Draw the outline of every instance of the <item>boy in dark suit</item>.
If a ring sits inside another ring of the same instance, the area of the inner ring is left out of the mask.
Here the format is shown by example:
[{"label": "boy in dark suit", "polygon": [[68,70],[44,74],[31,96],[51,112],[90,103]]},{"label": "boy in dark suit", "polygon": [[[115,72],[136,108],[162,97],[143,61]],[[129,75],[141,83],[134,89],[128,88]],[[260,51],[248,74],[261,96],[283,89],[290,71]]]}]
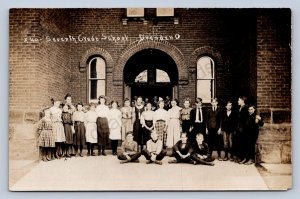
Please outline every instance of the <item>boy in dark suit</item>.
[{"label": "boy in dark suit", "polygon": [[220,125],[221,119],[221,111],[217,105],[218,105],[218,101],[217,98],[213,98],[211,101],[211,103],[212,107],[207,110],[206,121],[206,131],[208,135],[208,144],[210,151],[211,154],[215,148],[216,151],[217,149],[218,159],[220,161],[224,160],[221,157],[221,152],[223,143],[223,139],[221,133]]},{"label": "boy in dark suit", "polygon": [[192,109],[190,115],[190,133],[188,136],[188,138],[191,143],[195,142],[195,138],[197,133],[200,133],[204,135],[204,139],[205,137],[205,129],[206,131],[205,122],[205,111],[202,106],[202,100],[201,98],[197,98],[195,102],[196,108]]},{"label": "boy in dark suit", "polygon": [[221,113],[221,124],[220,124],[223,137],[223,141],[225,153],[224,161],[227,161],[229,157],[228,158],[228,153],[230,153],[230,160],[233,161],[233,150],[232,152],[233,144],[233,138],[234,132],[236,128],[236,115],[234,111],[232,109],[232,102],[230,101],[228,101],[226,105],[226,109]]},{"label": "boy in dark suit", "polygon": [[213,160],[214,162],[214,158],[210,156],[209,148],[207,144],[203,142],[204,138],[202,134],[200,134],[200,133],[196,135],[196,141],[193,145],[193,153],[191,157],[194,162],[192,162],[196,165],[197,164],[201,164],[213,166],[214,165]]},{"label": "boy in dark suit", "polygon": [[173,147],[173,155],[175,156],[176,160],[170,160],[169,163],[178,163],[182,162],[187,163],[191,163],[192,146],[191,146],[190,142],[189,142],[187,137],[187,133],[183,132],[182,134],[181,132],[181,140],[178,141]]}]

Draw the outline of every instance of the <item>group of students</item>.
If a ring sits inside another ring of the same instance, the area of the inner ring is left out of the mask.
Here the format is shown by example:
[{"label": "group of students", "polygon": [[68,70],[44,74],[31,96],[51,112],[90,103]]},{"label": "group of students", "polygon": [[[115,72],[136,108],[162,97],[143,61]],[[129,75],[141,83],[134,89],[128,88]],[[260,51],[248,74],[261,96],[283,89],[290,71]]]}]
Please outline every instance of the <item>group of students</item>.
[{"label": "group of students", "polygon": [[[189,99],[184,100],[184,108],[178,107],[178,101],[174,99],[170,101],[171,106],[166,109],[165,100],[159,100],[155,108],[150,102],[144,103],[142,97],[137,97],[133,107],[129,99],[124,99],[124,106],[119,109],[119,105],[117,101],[110,102],[111,109],[106,104],[106,96],[99,96],[99,104],[90,104],[89,109],[85,111],[83,105],[79,103],[75,108],[72,104],[70,95],[65,96],[65,102],[62,107],[60,101],[53,101],[53,106],[45,111],[45,115],[40,121],[38,126],[39,132],[39,145],[42,149],[42,160],[47,161],[64,156],[71,157],[70,152],[74,149],[75,156],[83,156],[82,151],[86,143],[88,149],[87,156],[106,155],[106,148],[110,143],[113,155],[117,155],[122,163],[136,161],[142,153],[149,162],[155,162],[161,165],[161,161],[166,154],[166,149],[173,148],[173,156],[177,159],[169,163],[180,162],[200,163],[202,164],[213,165],[212,151],[217,151],[219,161],[231,160],[243,164],[250,164],[254,163],[255,150],[255,145],[258,135],[259,125],[262,125],[261,117],[256,113],[254,105],[246,106],[246,97],[240,97],[238,100],[239,110],[232,110],[232,102],[228,101],[225,108],[219,108],[217,98],[212,99],[210,108],[202,107],[202,99],[198,97],[195,101],[195,108],[190,107],[191,103]],[[117,152],[118,144],[119,140],[122,140],[121,151]],[[94,146],[98,146],[98,155],[94,151]],[[221,158],[221,152],[224,148],[225,156]]]}]

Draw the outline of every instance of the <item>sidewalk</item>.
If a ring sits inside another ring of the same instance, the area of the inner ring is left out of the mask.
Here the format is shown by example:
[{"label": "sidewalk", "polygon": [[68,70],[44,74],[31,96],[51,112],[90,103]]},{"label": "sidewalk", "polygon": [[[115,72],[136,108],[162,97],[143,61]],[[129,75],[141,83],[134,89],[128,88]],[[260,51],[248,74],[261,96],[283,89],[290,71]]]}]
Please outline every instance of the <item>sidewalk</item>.
[{"label": "sidewalk", "polygon": [[210,166],[186,164],[168,164],[169,157],[163,158],[163,165],[151,164],[147,165],[144,157],[140,157],[140,163],[136,163],[120,164],[115,156],[109,155],[105,157],[101,156],[87,157],[73,157],[67,160],[61,159],[48,162],[41,162],[17,182],[10,186],[10,191],[57,191],[61,190],[78,191],[105,190],[103,191],[116,190],[146,190],[150,191],[157,190],[175,190],[179,191],[184,190],[267,190],[269,189],[265,182],[254,165],[241,165],[228,161],[225,162],[216,160],[214,166]]},{"label": "sidewalk", "polygon": [[273,164],[261,163],[261,168],[258,168],[258,169],[260,173],[267,185],[270,190],[287,190],[292,188],[292,165],[290,164]]}]

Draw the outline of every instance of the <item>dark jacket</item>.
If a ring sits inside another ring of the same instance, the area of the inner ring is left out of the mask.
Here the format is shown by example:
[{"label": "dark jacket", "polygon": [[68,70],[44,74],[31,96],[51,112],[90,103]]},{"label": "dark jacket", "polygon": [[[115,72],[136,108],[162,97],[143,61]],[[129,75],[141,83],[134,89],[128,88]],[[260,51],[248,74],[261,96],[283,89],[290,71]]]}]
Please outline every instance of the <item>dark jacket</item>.
[{"label": "dark jacket", "polygon": [[238,111],[237,120],[237,131],[243,133],[245,130],[246,122],[249,114],[248,111],[248,106],[244,105],[246,106],[244,106]]},{"label": "dark jacket", "polygon": [[193,150],[191,145],[189,141],[188,140],[184,148],[182,148],[183,143],[182,142],[180,139],[173,147],[173,151],[175,152],[178,151],[183,155],[185,155],[189,153],[192,154]]},{"label": "dark jacket", "polygon": [[211,129],[218,129],[220,128],[221,116],[221,112],[220,108],[217,108],[214,112],[211,107],[207,110],[206,117],[206,128]]},{"label": "dark jacket", "polygon": [[229,133],[233,133],[236,129],[236,120],[237,116],[236,112],[232,110],[230,115],[228,117],[227,112],[227,110],[226,109],[222,111],[221,116],[221,122],[220,127],[221,125],[221,130],[226,132]]},{"label": "dark jacket", "polygon": [[[197,108],[193,108],[190,113],[190,121],[192,128],[195,124],[196,116],[196,112]],[[205,125],[206,121],[206,109],[202,107],[201,110],[202,108],[202,117],[203,121],[204,122],[200,123]],[[200,114],[199,116],[199,121],[200,119]]]},{"label": "dark jacket", "polygon": [[199,146],[197,142],[195,142],[192,147],[193,149],[193,153],[195,153],[201,155],[207,155],[207,157],[210,153],[209,148],[207,144],[203,142],[201,146],[201,149]]}]

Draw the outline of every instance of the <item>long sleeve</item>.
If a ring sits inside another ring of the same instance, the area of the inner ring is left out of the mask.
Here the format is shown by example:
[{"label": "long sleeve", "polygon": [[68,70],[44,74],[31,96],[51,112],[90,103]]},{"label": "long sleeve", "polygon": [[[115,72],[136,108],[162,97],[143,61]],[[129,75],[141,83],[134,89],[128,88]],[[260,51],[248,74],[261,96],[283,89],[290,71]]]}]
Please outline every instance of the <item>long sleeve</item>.
[{"label": "long sleeve", "polygon": [[181,142],[182,141],[178,141],[173,147],[174,152],[175,151],[179,151],[179,147],[181,146],[179,146]]}]

